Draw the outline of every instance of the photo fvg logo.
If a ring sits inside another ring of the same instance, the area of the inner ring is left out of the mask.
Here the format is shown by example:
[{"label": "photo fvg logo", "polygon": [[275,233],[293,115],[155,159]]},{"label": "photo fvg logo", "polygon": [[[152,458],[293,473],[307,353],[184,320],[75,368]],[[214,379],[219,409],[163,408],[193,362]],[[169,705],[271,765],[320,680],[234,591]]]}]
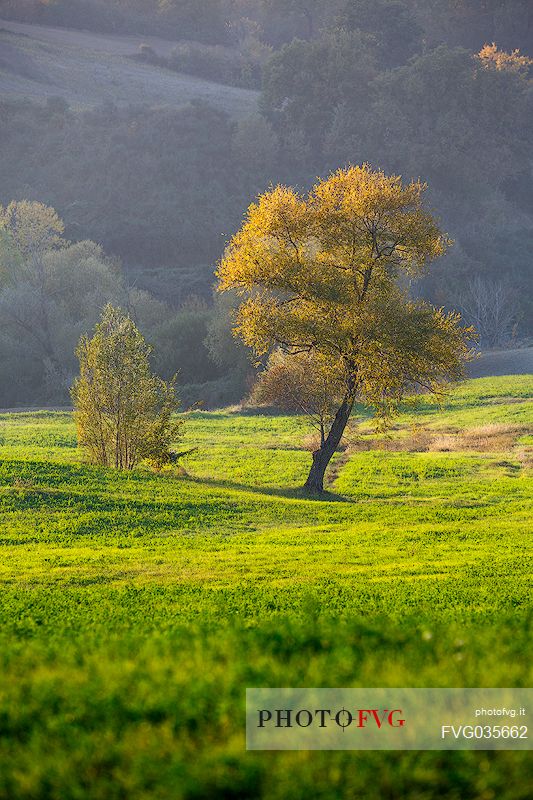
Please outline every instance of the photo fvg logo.
[{"label": "photo fvg logo", "polygon": [[389,710],[376,708],[366,709],[362,708],[349,710],[344,707],[338,710],[320,708],[316,709],[303,708],[297,709],[257,709],[257,728],[308,728],[314,726],[321,728],[336,726],[344,731],[347,728],[371,728],[378,729],[403,728],[406,722],[402,709],[398,708]]},{"label": "photo fvg logo", "polygon": [[[533,705],[533,689],[499,688],[399,688],[383,687],[331,688],[258,687],[246,689],[246,747],[250,750],[468,750],[494,749],[531,750],[533,737],[529,738]],[[502,718],[481,721],[480,717],[490,715]]]}]

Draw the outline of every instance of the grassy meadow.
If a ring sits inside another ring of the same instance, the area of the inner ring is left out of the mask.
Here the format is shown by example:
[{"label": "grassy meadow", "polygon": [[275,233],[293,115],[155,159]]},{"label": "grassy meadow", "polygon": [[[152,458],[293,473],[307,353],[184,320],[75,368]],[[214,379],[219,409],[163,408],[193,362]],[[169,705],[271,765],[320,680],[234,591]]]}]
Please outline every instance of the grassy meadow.
[{"label": "grassy meadow", "polygon": [[533,494],[533,376],[473,379],[458,388],[441,409],[423,400],[405,409],[387,434],[376,434],[364,408],[331,466],[328,498],[311,501],[299,491],[310,460],[310,433],[303,418],[227,411],[193,414],[187,421],[186,447],[197,448],[183,460],[184,475],[176,467],[158,474],[142,469],[124,475],[86,465],[78,449],[71,414],[47,412],[0,414],[0,798],[8,800],[268,798],[377,798],[515,800],[530,797],[533,771],[528,752],[325,752],[247,753],[244,748],[245,687],[259,686],[531,686],[531,541]]}]

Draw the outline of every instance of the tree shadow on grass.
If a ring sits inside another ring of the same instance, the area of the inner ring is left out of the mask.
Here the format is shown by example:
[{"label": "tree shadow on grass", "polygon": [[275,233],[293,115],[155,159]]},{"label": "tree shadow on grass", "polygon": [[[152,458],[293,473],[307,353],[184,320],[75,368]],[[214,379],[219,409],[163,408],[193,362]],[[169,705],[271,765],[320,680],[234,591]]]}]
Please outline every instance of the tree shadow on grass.
[{"label": "tree shadow on grass", "polygon": [[287,499],[328,502],[346,502],[353,503],[353,499],[327,490],[320,494],[308,492],[304,487],[289,488],[262,486],[253,486],[229,480],[224,480],[206,477],[200,477],[192,475],[187,475],[186,478],[189,482],[220,489],[227,489]]}]

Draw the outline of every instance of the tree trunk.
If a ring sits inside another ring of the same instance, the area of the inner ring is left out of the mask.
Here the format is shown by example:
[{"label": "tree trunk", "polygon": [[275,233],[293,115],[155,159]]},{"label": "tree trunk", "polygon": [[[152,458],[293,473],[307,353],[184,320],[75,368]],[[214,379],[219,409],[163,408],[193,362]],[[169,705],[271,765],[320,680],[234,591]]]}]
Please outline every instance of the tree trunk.
[{"label": "tree trunk", "polygon": [[327,437],[319,449],[313,452],[313,462],[306,482],[304,487],[309,493],[318,494],[324,491],[323,487],[325,472],[328,465],[340,442],[350,416],[353,406],[354,400],[347,397],[340,406],[336,414],[332,425]]}]

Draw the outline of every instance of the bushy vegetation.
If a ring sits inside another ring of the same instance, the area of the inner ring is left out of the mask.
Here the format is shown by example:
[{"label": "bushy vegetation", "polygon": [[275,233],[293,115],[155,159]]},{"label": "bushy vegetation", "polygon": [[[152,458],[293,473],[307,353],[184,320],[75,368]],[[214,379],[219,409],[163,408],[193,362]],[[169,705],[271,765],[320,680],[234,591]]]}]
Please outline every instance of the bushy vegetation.
[{"label": "bushy vegetation", "polygon": [[141,44],[137,53],[133,56],[136,60],[183,73],[191,74],[220,83],[250,89],[259,89],[261,85],[262,68],[270,53],[270,48],[257,40],[245,38],[239,48],[205,44],[197,42],[183,42],[175,46],[169,56],[158,55],[150,45]]},{"label": "bushy vegetation", "polygon": [[[100,246],[89,240],[72,244],[63,237],[64,227],[55,210],[40,203],[24,201],[0,209],[0,366],[0,405],[7,407],[29,404],[66,404],[69,400],[69,388],[78,370],[74,354],[78,339],[92,330],[106,303],[114,303],[126,309],[132,320],[157,348],[151,359],[158,372],[168,380],[175,376],[185,391],[187,403],[204,402],[209,405],[236,402],[242,397],[251,365],[234,343],[229,332],[231,303],[216,302],[208,306],[202,298],[189,297],[170,303],[157,299],[149,292],[127,284],[120,261],[106,256]],[[217,351],[222,345],[223,357]]]},{"label": "bushy vegetation", "polygon": [[160,33],[177,41],[173,57],[167,46],[164,57],[155,43],[142,48],[144,60],[242,86],[262,83],[259,115],[249,99],[250,116],[239,119],[201,103],[175,109],[126,104],[115,86],[109,84],[109,101],[102,107],[81,110],[51,97],[45,105],[3,100],[1,149],[3,164],[0,200],[6,205],[13,199],[39,200],[58,209],[70,240],[92,239],[123,260],[130,278],[152,286],[159,298],[193,292],[210,299],[213,265],[222,255],[225,243],[240,225],[242,211],[257,194],[278,181],[307,190],[314,179],[347,164],[367,162],[408,179],[418,177],[429,182],[428,201],[456,244],[431,277],[422,278],[414,289],[437,304],[460,309],[468,322],[479,326],[482,346],[502,346],[528,338],[532,323],[530,257],[533,221],[531,172],[528,159],[531,148],[531,4],[522,0],[421,2],[417,0],[332,0],[323,4],[312,0],[176,1],[136,0],[103,4],[95,0],[43,3],[8,3],[3,13],[20,19],[93,28],[124,32]]},{"label": "bushy vegetation", "polygon": [[171,418],[180,406],[174,388],[175,377],[170,384],[151,373],[150,360],[151,349],[131,319],[120,310],[107,304],[92,337],[82,336],[76,350],[80,365],[80,374],[73,384],[72,392],[79,445],[84,448],[92,463],[121,470],[131,470],[145,459],[158,469],[172,461],[170,443],[179,437],[181,424]]},{"label": "bushy vegetation", "polygon": [[[398,450],[338,453],[330,478],[330,498],[313,502],[298,494],[309,456],[298,440],[308,431],[303,418],[196,412],[187,425],[187,437],[199,448],[184,460],[188,475],[110,472],[80,462],[72,415],[49,412],[0,416],[0,503],[2,522],[0,665],[3,675],[0,697],[0,797],[39,800],[52,797],[129,798],[288,798],[419,797],[527,799],[532,776],[529,754],[508,752],[316,753],[246,753],[244,735],[244,695],[246,686],[531,686],[528,543],[533,475],[521,462],[522,436],[500,451],[406,452],[400,443],[413,434],[413,423],[430,433],[464,431],[497,420],[500,425],[527,426],[532,414],[531,377],[475,380],[462,386],[441,410],[420,399],[416,414],[407,408],[387,441]],[[366,438],[374,436],[366,409],[358,408]]]}]

